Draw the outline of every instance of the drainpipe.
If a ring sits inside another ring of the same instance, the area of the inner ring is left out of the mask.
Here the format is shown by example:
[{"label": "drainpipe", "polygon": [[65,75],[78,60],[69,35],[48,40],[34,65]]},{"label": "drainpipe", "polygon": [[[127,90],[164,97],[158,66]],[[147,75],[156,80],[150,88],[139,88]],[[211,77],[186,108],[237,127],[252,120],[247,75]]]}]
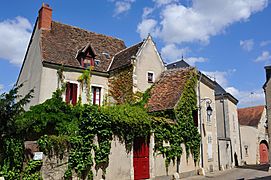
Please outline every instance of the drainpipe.
[{"label": "drainpipe", "polygon": [[224,137],[226,138],[227,137],[226,128],[226,120],[225,109],[224,98],[224,94],[222,94],[222,98],[221,103],[222,101],[223,114],[224,128]]},{"label": "drainpipe", "polygon": [[233,163],[233,159],[232,148],[232,143],[230,138],[229,142],[230,140],[231,152],[231,165]]},{"label": "drainpipe", "polygon": [[220,159],[220,149],[219,142],[219,138],[217,136],[217,140],[218,152],[218,164],[219,170],[221,170],[221,166],[220,168],[221,165],[220,162],[221,164]]},{"label": "drainpipe", "polygon": [[204,166],[203,159],[203,150],[202,135],[202,124],[201,109],[201,102],[200,87],[200,83],[202,76],[201,72],[200,75],[200,77],[198,83],[198,99],[199,107],[198,105],[199,109],[199,114],[200,126],[201,142],[200,146],[201,162],[201,168],[205,167]]},{"label": "drainpipe", "polygon": [[[241,139],[240,126],[239,121],[237,121],[238,123],[239,137],[240,151],[241,161],[243,160],[242,151],[242,144],[240,143],[242,143]],[[241,163],[242,162],[240,162],[240,163]]]}]

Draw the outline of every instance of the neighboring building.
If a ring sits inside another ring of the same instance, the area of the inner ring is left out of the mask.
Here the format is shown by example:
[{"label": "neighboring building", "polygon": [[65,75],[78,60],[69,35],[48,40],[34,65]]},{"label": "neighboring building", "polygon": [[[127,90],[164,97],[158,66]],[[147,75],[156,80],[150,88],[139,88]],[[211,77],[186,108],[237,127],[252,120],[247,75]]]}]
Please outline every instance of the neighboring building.
[{"label": "neighboring building", "polygon": [[240,132],[240,128],[238,120],[237,107],[238,100],[229,93],[228,93],[215,81],[216,86],[215,90],[216,108],[217,130],[218,151],[219,165],[221,170],[227,169],[232,167],[240,165],[242,157],[241,147]]},{"label": "neighboring building", "polygon": [[[218,164],[218,160],[217,151],[218,153],[217,144],[217,126],[216,115],[215,92],[215,83],[209,78],[205,75],[198,71],[198,79],[199,79],[197,88],[198,104],[199,108],[198,115],[198,128],[201,135],[202,135],[201,154],[200,166],[207,172],[211,172],[219,169]],[[183,60],[166,65],[168,69],[187,68],[192,67]],[[211,107],[212,111],[212,115],[208,115],[207,110],[208,107]]]},{"label": "neighboring building", "polygon": [[238,119],[240,124],[241,140],[242,147],[243,161],[247,164],[265,164],[269,162],[268,149],[269,149],[268,140],[268,133],[267,124],[266,111],[265,106],[257,106],[253,107],[250,107],[238,109]]},{"label": "neighboring building", "polygon": [[[266,81],[264,85],[263,86],[264,91],[265,95],[266,110],[267,122],[267,126],[270,127],[271,127],[271,83],[270,79],[271,75],[271,66],[265,66],[266,77]],[[269,145],[270,148],[270,146],[271,138],[270,140],[271,134],[271,128],[268,128]],[[271,157],[271,149],[269,149],[269,157]],[[271,158],[269,158],[269,164],[271,164]]]}]

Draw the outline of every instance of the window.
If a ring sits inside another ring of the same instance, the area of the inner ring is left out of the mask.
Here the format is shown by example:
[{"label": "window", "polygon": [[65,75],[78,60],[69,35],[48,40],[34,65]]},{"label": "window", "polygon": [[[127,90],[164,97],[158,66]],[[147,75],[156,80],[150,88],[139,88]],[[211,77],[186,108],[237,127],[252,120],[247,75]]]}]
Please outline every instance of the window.
[{"label": "window", "polygon": [[100,106],[101,104],[101,87],[92,86],[92,103],[93,105],[97,105]]},{"label": "window", "polygon": [[88,56],[86,56],[84,60],[83,58],[81,62],[82,67],[86,68],[86,69],[91,66],[94,66],[94,59],[92,57]]},{"label": "window", "polygon": [[246,145],[244,146],[245,150],[245,156],[248,156],[248,146]]},{"label": "window", "polygon": [[197,110],[193,110],[192,114],[194,122],[195,127],[198,127],[198,111]]},{"label": "window", "polygon": [[152,72],[148,72],[147,76],[148,80],[148,83],[153,83],[154,81],[154,73]]},{"label": "window", "polygon": [[69,104],[76,105],[77,101],[77,84],[73,83],[67,82],[66,87],[66,103]]}]

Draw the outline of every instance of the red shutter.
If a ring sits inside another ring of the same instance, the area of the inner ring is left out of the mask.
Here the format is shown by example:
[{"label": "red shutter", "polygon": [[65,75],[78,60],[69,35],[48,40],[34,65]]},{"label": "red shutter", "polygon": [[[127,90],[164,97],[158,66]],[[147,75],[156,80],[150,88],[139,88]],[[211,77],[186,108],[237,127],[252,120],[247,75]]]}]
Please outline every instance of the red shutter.
[{"label": "red shutter", "polygon": [[72,96],[72,104],[75,105],[76,105],[77,101],[77,84],[72,84],[73,86],[72,91],[73,89]]},{"label": "red shutter", "polygon": [[70,92],[71,94],[70,89],[70,84],[68,81],[66,84],[66,103],[69,104],[70,102]]}]

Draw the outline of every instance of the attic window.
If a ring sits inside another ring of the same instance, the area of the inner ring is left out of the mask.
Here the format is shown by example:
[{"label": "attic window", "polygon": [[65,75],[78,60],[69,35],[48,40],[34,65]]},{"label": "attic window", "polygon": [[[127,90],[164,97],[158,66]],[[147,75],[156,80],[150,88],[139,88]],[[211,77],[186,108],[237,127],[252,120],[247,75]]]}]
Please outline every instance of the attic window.
[{"label": "attic window", "polygon": [[149,72],[148,71],[147,76],[148,83],[153,83],[154,81],[154,73],[153,72]]},{"label": "attic window", "polygon": [[110,57],[109,53],[105,52],[102,53],[108,60]]},{"label": "attic window", "polygon": [[95,66],[98,66],[100,64],[100,60],[95,60]]}]

